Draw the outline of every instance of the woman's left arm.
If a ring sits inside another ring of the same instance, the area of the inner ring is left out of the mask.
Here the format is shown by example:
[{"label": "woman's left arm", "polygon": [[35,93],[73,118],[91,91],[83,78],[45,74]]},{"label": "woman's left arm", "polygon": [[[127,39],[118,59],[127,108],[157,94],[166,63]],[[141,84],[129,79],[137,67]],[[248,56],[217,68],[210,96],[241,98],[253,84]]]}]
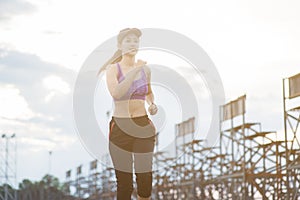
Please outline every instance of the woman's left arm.
[{"label": "woman's left arm", "polygon": [[149,67],[147,65],[146,69],[147,79],[148,88],[148,92],[146,96],[146,102],[147,102],[149,106],[148,110],[151,115],[155,115],[157,113],[158,109],[156,105],[155,103],[154,105],[154,97],[151,86],[151,71]]},{"label": "woman's left arm", "polygon": [[146,68],[145,66],[147,78],[148,90],[148,92],[146,96],[146,101],[148,105],[150,105],[154,103],[154,97],[151,86],[151,71],[149,67],[147,66]]}]

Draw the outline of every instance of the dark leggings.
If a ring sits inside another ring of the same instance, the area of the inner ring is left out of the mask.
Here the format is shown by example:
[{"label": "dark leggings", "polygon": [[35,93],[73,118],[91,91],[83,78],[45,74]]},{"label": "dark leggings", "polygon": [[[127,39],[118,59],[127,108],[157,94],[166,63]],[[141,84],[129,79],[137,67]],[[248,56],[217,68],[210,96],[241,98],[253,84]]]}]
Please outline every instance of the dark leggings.
[{"label": "dark leggings", "polygon": [[146,198],[151,196],[152,186],[152,162],[155,139],[155,128],[147,115],[143,116],[130,118],[119,118],[113,117],[110,122],[109,141],[109,149],[115,170],[117,182],[117,200],[131,200],[131,195],[133,191],[133,175],[132,170],[134,165],[137,187],[137,192],[140,197]]}]

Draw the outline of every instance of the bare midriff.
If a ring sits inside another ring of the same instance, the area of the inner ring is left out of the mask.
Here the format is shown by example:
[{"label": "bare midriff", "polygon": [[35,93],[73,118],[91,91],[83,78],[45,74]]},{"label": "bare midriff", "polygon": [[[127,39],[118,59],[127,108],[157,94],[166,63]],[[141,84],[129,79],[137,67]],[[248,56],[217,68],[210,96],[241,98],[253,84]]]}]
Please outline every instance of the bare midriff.
[{"label": "bare midriff", "polygon": [[130,99],[132,100],[115,101],[114,104],[115,105],[114,112],[113,116],[118,117],[129,118],[142,116],[147,115],[147,113],[145,107],[145,100],[135,99]]}]

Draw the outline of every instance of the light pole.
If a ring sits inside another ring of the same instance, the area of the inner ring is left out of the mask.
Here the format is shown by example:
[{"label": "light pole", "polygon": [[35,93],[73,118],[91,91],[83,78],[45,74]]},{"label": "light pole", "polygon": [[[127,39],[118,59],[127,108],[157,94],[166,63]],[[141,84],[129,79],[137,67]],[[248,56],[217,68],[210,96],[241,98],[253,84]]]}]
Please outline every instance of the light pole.
[{"label": "light pole", "polygon": [[50,177],[51,169],[51,161],[52,151],[49,151],[49,163],[48,174]]}]

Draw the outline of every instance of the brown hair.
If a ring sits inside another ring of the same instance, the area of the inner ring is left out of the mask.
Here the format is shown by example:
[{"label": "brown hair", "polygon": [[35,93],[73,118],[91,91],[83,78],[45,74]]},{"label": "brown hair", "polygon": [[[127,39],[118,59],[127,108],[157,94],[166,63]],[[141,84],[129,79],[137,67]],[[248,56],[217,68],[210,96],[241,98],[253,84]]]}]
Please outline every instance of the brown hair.
[{"label": "brown hair", "polygon": [[[97,76],[102,73],[106,69],[108,65],[113,64],[119,62],[122,58],[122,52],[119,48],[108,61],[104,64],[102,66],[99,70],[97,74]],[[129,33],[133,33],[139,37],[142,35],[142,34],[140,30],[136,28],[125,28],[120,31],[117,38],[118,42],[118,45],[120,45],[125,36],[129,34]]]},{"label": "brown hair", "polygon": [[97,76],[100,74],[105,70],[106,70],[107,66],[114,63],[119,62],[122,58],[122,51],[118,49],[110,59],[103,65],[102,66],[99,70],[97,74]]}]

